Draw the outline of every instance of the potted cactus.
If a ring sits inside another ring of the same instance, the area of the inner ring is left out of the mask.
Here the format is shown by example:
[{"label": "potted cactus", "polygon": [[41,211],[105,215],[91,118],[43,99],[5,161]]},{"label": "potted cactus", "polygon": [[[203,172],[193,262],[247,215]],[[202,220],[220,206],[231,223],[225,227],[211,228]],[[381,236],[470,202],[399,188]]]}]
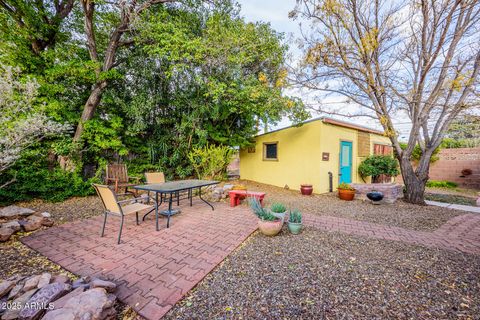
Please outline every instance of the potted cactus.
[{"label": "potted cactus", "polygon": [[338,195],[340,199],[348,201],[352,201],[354,199],[355,193],[355,189],[348,184],[349,183],[341,182],[337,188],[338,190]]},{"label": "potted cactus", "polygon": [[271,204],[270,209],[271,213],[282,220],[282,222],[285,221],[285,218],[287,210],[286,206],[284,204],[276,202],[276,203]]},{"label": "potted cactus", "polygon": [[281,230],[283,225],[283,220],[272,214],[269,210],[264,209],[258,199],[254,198],[250,198],[249,201],[250,206],[253,212],[258,218],[258,226],[261,233],[267,236],[274,236],[278,234]]},{"label": "potted cactus", "polygon": [[302,222],[302,215],[300,211],[298,210],[294,210],[290,212],[289,217],[288,224],[288,228],[292,234],[299,234],[301,230],[303,225]]}]

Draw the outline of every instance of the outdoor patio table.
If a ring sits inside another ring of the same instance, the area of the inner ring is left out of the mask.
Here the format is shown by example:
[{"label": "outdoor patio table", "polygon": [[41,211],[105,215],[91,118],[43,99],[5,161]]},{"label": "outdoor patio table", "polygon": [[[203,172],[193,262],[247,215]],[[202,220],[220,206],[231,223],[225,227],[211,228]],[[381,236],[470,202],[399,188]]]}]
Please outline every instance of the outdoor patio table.
[{"label": "outdoor patio table", "polygon": [[[134,189],[147,191],[155,193],[155,204],[156,226],[156,230],[159,231],[158,217],[159,213],[158,210],[158,206],[162,203],[164,198],[168,199],[168,210],[163,211],[161,212],[167,216],[167,228],[169,227],[170,217],[173,213],[172,208],[173,196],[176,195],[177,199],[177,203],[179,203],[179,193],[187,191],[190,202],[190,206],[192,206],[193,191],[197,188],[199,198],[214,210],[214,207],[206,200],[202,198],[201,192],[203,187],[218,184],[218,181],[202,180],[197,180],[193,179],[191,180],[184,180],[172,181],[158,184],[138,185],[133,187]],[[159,203],[159,195],[160,197],[160,204]]]}]

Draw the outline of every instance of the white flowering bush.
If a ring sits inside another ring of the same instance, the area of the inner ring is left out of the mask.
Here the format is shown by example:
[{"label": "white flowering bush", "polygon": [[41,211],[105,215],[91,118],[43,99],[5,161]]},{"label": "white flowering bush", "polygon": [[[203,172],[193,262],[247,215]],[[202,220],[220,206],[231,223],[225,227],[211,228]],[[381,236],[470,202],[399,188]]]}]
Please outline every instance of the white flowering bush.
[{"label": "white flowering bush", "polygon": [[70,129],[67,125],[60,124],[50,119],[41,111],[41,107],[35,101],[37,95],[38,83],[33,79],[29,79],[25,81],[20,81],[20,71],[16,68],[5,66],[0,66],[0,174],[4,171],[12,166],[20,157],[23,151],[31,145],[48,136],[61,134]]}]

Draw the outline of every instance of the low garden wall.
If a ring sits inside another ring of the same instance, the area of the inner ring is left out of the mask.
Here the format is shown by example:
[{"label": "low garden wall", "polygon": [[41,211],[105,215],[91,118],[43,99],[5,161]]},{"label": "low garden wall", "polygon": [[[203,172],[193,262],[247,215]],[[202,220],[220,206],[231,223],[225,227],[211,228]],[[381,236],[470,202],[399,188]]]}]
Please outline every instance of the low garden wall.
[{"label": "low garden wall", "polygon": [[[449,181],[457,183],[460,186],[471,188],[476,188],[480,189],[480,148],[455,148],[453,149],[442,149],[439,153],[439,159],[431,165],[429,174],[430,180]],[[462,170],[467,169],[472,170],[472,174],[467,175],[462,174]]]},{"label": "low garden wall", "polygon": [[403,186],[395,183],[384,183],[362,184],[352,183],[351,186],[356,189],[356,193],[355,197],[358,199],[367,200],[366,193],[373,191],[383,192],[384,197],[383,201],[387,203],[391,203],[395,202],[399,198],[403,197]]}]

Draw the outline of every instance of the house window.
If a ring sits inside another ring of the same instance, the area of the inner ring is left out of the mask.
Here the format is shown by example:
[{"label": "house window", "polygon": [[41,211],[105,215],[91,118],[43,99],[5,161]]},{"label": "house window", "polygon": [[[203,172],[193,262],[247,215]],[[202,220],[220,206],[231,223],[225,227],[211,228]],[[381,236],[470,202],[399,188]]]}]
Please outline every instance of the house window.
[{"label": "house window", "polygon": [[374,146],[373,150],[375,155],[391,155],[393,150],[392,151],[392,147],[388,145],[378,144],[374,144]]},{"label": "house window", "polygon": [[278,142],[270,142],[268,143],[264,143],[263,145],[264,149],[263,156],[263,160],[268,160],[277,161],[278,159]]}]

